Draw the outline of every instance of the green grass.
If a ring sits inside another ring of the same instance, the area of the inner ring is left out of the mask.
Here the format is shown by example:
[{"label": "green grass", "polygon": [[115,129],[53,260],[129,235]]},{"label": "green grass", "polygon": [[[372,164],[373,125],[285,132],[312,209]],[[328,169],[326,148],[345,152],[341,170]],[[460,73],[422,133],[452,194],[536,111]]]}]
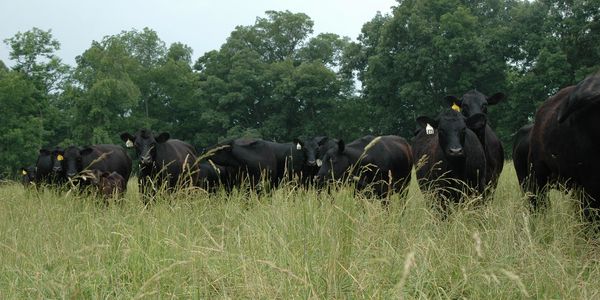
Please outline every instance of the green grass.
[{"label": "green grass", "polygon": [[447,220],[442,220],[429,209],[429,204],[413,180],[408,196],[402,199],[394,195],[389,209],[383,209],[379,203],[354,195],[348,187],[328,195],[285,187],[268,196],[219,194],[210,196],[200,191],[186,191],[158,201],[152,208],[144,209],[132,180],[129,184],[129,192],[122,203],[106,207],[91,198],[45,190],[39,193],[24,190],[18,183],[0,186],[0,298],[253,298],[436,298],[509,299],[532,298],[598,298],[600,290],[599,248],[594,239],[587,237],[573,199],[567,194],[554,191],[550,195],[552,206],[542,215],[531,215],[520,192],[512,166],[507,164],[493,199],[482,207],[458,206]]}]

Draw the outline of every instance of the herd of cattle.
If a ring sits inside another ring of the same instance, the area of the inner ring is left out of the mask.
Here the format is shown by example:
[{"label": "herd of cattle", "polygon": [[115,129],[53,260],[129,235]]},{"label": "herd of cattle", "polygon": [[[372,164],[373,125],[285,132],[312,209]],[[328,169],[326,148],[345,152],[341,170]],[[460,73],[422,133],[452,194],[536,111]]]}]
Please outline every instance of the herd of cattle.
[{"label": "herd of cattle", "polygon": [[[120,135],[127,148],[134,148],[139,162],[139,187],[143,196],[153,195],[158,187],[165,186],[168,190],[187,185],[196,185],[213,192],[220,188],[230,190],[245,183],[249,188],[260,189],[265,185],[275,187],[285,180],[299,180],[300,184],[320,186],[334,180],[350,181],[359,190],[368,189],[383,200],[392,192],[401,193],[407,188],[414,165],[420,188],[431,191],[443,204],[447,201],[459,201],[466,191],[485,196],[496,187],[504,162],[503,146],[488,123],[487,106],[496,104],[505,98],[503,93],[486,96],[473,89],[460,97],[446,96],[447,107],[435,119],[424,116],[417,118],[417,128],[410,144],[400,136],[365,136],[347,144],[343,140],[325,137],[297,139],[290,143],[279,143],[251,138],[233,139],[210,147],[198,154],[193,146],[181,140],[171,139],[168,133],[155,134],[144,128],[135,134],[125,133]],[[544,188],[550,183],[564,183],[569,187],[580,187],[585,191],[583,206],[589,218],[591,209],[600,208],[600,160],[596,155],[600,154],[600,111],[597,103],[600,98],[600,75],[591,75],[577,85],[565,88],[545,101],[536,114],[534,124],[525,126],[517,133],[513,149],[514,163],[523,190],[531,192],[531,202],[533,209],[545,203]],[[106,196],[125,192],[127,182],[132,170],[132,159],[121,145],[103,145],[83,147],[71,146],[67,148],[41,149],[36,165],[22,170],[24,183],[59,185],[70,183],[93,186]]]}]

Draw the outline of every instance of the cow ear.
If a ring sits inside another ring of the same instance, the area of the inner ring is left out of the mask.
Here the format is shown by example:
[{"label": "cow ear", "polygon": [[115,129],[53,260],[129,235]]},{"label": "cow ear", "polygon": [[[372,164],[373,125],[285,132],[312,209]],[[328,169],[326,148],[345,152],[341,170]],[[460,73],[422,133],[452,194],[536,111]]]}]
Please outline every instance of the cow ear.
[{"label": "cow ear", "polygon": [[170,139],[170,134],[166,132],[164,132],[162,133],[156,137],[156,141],[159,143],[163,143]]},{"label": "cow ear", "polygon": [[426,116],[421,116],[417,118],[416,121],[421,128],[426,128],[428,124],[434,128],[437,128],[438,126],[438,121]]},{"label": "cow ear", "polygon": [[90,147],[86,147],[81,150],[80,151],[80,155],[82,155],[82,156],[91,154],[93,151],[94,150]]},{"label": "cow ear", "polygon": [[494,105],[505,99],[505,94],[501,92],[499,92],[491,96],[486,99],[489,105]]},{"label": "cow ear", "polygon": [[27,169],[25,167],[21,167],[19,173],[20,171],[21,175],[27,175],[28,173]]},{"label": "cow ear", "polygon": [[462,100],[457,97],[452,95],[449,95],[445,97],[445,101],[446,101],[448,106],[451,107],[455,105],[455,104],[459,106],[459,107],[462,106]]},{"label": "cow ear", "polygon": [[44,148],[39,150],[39,154],[44,155],[49,155],[52,153],[47,149]]},{"label": "cow ear", "polygon": [[345,144],[343,140],[341,138],[338,142],[338,151],[339,153],[343,153],[345,148]]},{"label": "cow ear", "polygon": [[297,150],[302,150],[303,146],[303,142],[298,138],[294,138],[293,141],[293,143]]},{"label": "cow ear", "polygon": [[135,139],[136,138],[129,133],[127,132],[123,132],[125,133],[121,133],[120,137],[122,141],[126,142],[129,141],[134,141]]},{"label": "cow ear", "polygon": [[466,119],[466,124],[468,128],[473,129],[479,129],[486,126],[487,122],[487,120],[486,115],[481,113],[477,113]]}]

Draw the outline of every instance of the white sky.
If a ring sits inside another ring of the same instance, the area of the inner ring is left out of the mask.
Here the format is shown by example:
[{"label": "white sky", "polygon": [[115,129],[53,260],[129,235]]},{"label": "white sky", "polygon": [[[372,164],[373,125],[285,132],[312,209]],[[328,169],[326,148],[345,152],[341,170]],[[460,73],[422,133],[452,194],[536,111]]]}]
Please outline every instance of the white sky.
[{"label": "white sky", "polygon": [[378,10],[384,14],[391,13],[391,7],[397,5],[396,0],[302,0],[298,1],[284,0],[225,0],[219,1],[187,0],[31,0],[0,0],[0,59],[8,65],[14,64],[8,58],[9,47],[2,40],[12,37],[18,32],[24,32],[34,27],[44,30],[51,29],[53,35],[61,44],[61,49],[58,53],[65,63],[75,66],[75,57],[88,49],[94,40],[99,41],[105,36],[117,34],[124,30],[149,28],[157,32],[159,37],[168,45],[174,42],[180,42],[188,45],[194,50],[193,61],[207,51],[219,48],[237,25],[252,25],[257,17],[264,17],[267,10],[288,10],[294,13],[302,12],[308,15],[314,22],[314,33],[330,32],[356,40],[364,23],[372,19]]}]

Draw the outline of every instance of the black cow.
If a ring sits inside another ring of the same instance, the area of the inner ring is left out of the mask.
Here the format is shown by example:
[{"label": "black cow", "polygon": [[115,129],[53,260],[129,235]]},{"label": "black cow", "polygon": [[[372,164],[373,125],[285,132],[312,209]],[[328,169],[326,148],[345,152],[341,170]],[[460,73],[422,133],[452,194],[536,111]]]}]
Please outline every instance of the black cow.
[{"label": "black cow", "polygon": [[525,191],[527,182],[527,178],[530,172],[530,165],[528,162],[528,158],[530,146],[530,134],[534,124],[529,124],[521,127],[515,134],[512,152],[513,158],[513,162],[519,183],[523,191]]},{"label": "black cow", "polygon": [[60,183],[61,179],[60,176],[61,168],[55,168],[56,164],[60,165],[60,161],[56,161],[56,155],[53,154],[57,151],[62,151],[62,148],[56,147],[52,151],[45,148],[39,150],[38,157],[36,163],[36,172],[34,181],[38,184],[43,184],[50,185]]},{"label": "black cow", "polygon": [[227,167],[216,164],[210,161],[203,161],[198,164],[199,172],[197,186],[201,187],[209,192],[215,192],[220,188],[218,187],[223,187],[227,192],[231,191],[237,183],[233,175],[234,173],[231,169],[231,167]]},{"label": "black cow", "polygon": [[316,176],[319,183],[329,180],[356,180],[355,187],[359,190],[372,186],[377,197],[386,198],[390,192],[402,193],[410,181],[413,162],[411,148],[404,138],[397,136],[390,135],[381,137],[367,136],[360,138],[346,145],[343,140],[339,140],[336,145],[328,149],[323,158],[323,162]]},{"label": "black cow", "polygon": [[461,113],[448,109],[440,114],[436,120],[422,116],[417,119],[418,124],[426,130],[421,130],[413,142],[413,151],[417,168],[416,173],[421,190],[429,190],[435,192],[442,210],[446,210],[447,204],[444,198],[457,203],[461,198],[465,188],[473,190],[480,194],[484,192],[486,173],[486,158],[483,148],[476,135],[470,128],[478,128],[485,126],[486,118],[484,114],[476,114],[466,119]]},{"label": "black cow", "polygon": [[21,181],[24,187],[28,187],[36,184],[36,167],[34,166],[26,166],[28,167],[23,167],[20,169],[21,177]]},{"label": "black cow", "polygon": [[[241,138],[223,142],[208,148],[206,152],[206,158],[215,164],[226,167],[231,171],[231,175],[238,184],[248,183],[251,188],[258,188],[262,177],[273,187],[278,185],[280,175],[283,176],[285,168],[284,164],[278,165],[278,159],[285,161],[285,156],[283,153],[289,149],[295,149],[291,143],[289,146],[274,147],[275,143],[253,138]],[[298,153],[297,157],[300,158],[301,154]]]},{"label": "black cow", "polygon": [[85,170],[93,171],[98,170],[104,172],[118,172],[124,179],[126,183],[129,178],[132,167],[132,163],[131,159],[124,149],[118,145],[104,144],[98,144],[81,148],[74,146],[70,146],[62,150],[55,150],[56,160],[60,162],[61,166],[61,171],[60,176],[67,179],[83,185],[89,185],[88,180],[78,180],[86,177],[79,178],[80,173]]},{"label": "black cow", "polygon": [[[502,171],[504,163],[504,151],[501,142],[487,122],[481,128],[471,128],[476,134],[484,149],[486,157],[486,176],[485,181],[493,190],[497,185],[498,179]],[[460,110],[464,116],[468,118],[476,114],[480,113],[487,116],[487,109],[488,105],[494,105],[502,101],[506,96],[502,93],[497,93],[488,97],[476,90],[471,90],[466,93],[459,99],[454,96],[449,96],[445,98],[451,106],[455,104],[460,107]]]},{"label": "black cow", "polygon": [[600,73],[586,78],[575,86],[566,87],[545,101],[536,113],[534,124],[530,134],[530,145],[529,160],[532,165],[532,175],[534,179],[528,190],[537,194],[531,200],[532,208],[545,205],[547,198],[543,189],[547,184],[556,182],[564,183],[569,187],[581,187],[585,193],[582,205],[585,215],[589,221],[597,221],[598,217],[592,210],[600,208],[600,159],[598,155],[600,151],[600,93]]},{"label": "black cow", "polygon": [[[177,139],[171,139],[169,133],[164,132],[156,136],[149,129],[141,129],[134,135],[127,133],[122,133],[120,137],[126,144],[130,148],[135,148],[136,154],[140,161],[139,187],[144,196],[152,196],[155,194],[156,190],[151,185],[153,179],[156,188],[165,185],[168,190],[172,190],[178,186],[183,185],[191,185],[197,181],[198,171],[197,156],[194,147],[187,143]],[[149,199],[144,197],[144,201],[147,205]]]}]

